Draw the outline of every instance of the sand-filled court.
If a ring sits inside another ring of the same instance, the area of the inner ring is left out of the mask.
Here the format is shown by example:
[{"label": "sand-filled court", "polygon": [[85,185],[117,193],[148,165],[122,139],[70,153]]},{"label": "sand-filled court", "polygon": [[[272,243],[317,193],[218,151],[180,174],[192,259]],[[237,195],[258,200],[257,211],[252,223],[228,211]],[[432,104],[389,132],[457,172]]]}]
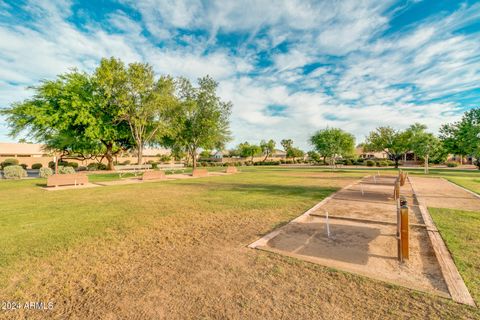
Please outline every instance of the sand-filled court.
[{"label": "sand-filled court", "polygon": [[328,266],[415,289],[450,297],[449,289],[442,273],[442,269],[428,235],[428,227],[425,223],[409,181],[401,188],[401,194],[407,201],[409,205],[410,237],[410,259],[402,264],[398,260],[396,231],[397,227],[397,211],[396,202],[393,198],[393,187],[396,176],[379,176],[375,175],[366,177],[344,188],[287,225],[254,243],[253,247],[275,252]]}]

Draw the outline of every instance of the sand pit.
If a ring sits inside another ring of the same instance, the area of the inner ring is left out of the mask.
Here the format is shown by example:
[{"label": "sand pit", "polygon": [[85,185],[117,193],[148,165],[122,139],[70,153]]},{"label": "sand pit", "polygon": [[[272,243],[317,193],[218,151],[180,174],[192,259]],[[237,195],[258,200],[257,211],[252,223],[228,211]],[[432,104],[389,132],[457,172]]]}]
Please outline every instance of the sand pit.
[{"label": "sand pit", "polygon": [[[398,261],[396,230],[397,217],[396,202],[393,197],[394,176],[369,176],[337,192],[288,224],[276,230],[255,242],[250,247],[274,252],[330,267],[354,273],[410,288],[435,294],[446,297],[451,297],[449,287],[444,277],[444,272],[438,260],[438,254],[433,247],[420,209],[408,181],[401,189],[401,195],[407,199],[409,205],[410,235],[410,259],[404,263]],[[328,211],[330,238],[327,234],[326,215]]]},{"label": "sand pit", "polygon": [[400,264],[397,259],[396,226],[391,225],[345,221],[331,219],[330,224],[331,237],[327,237],[325,219],[316,217],[310,217],[309,222],[289,224],[282,233],[267,242],[267,250],[271,248],[308,261],[370,277],[419,290],[433,293],[448,297],[448,290],[432,249],[428,245],[428,236],[419,228],[412,229],[410,235],[410,260],[404,264]]}]

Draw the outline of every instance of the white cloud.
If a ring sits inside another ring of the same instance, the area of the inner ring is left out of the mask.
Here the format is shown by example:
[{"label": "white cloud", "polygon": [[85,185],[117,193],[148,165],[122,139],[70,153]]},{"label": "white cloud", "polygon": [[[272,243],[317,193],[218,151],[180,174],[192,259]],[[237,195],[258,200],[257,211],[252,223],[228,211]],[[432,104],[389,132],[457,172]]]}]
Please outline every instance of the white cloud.
[{"label": "white cloud", "polygon": [[[308,135],[320,128],[336,126],[352,132],[361,140],[368,131],[380,125],[403,128],[416,121],[424,123],[436,131],[441,123],[457,120],[461,110],[460,106],[441,97],[480,87],[480,48],[479,33],[460,34],[455,31],[474,22],[480,15],[480,4],[465,6],[450,14],[441,13],[396,32],[381,35],[388,27],[393,11],[386,10],[393,2],[372,0],[335,2],[331,1],[213,1],[207,2],[187,1],[122,0],[141,14],[140,22],[119,9],[108,14],[104,22],[89,20],[80,28],[71,22],[72,8],[70,2],[30,1],[24,7],[34,17],[33,21],[23,24],[2,22],[2,17],[13,19],[4,2],[0,2],[0,52],[0,105],[4,106],[30,96],[25,88],[45,78],[51,78],[73,67],[88,71],[94,69],[101,57],[116,56],[127,62],[144,61],[151,63],[159,74],[170,74],[194,79],[209,74],[220,82],[219,94],[225,99],[233,101],[232,127],[236,143],[247,140],[292,138],[300,147],[307,148]],[[270,105],[286,106],[285,115],[273,116],[264,111]],[[239,37],[233,46],[222,43],[217,37],[231,32]],[[321,65],[305,76],[303,68],[313,63]],[[5,128],[0,126],[0,140],[5,140]]]}]

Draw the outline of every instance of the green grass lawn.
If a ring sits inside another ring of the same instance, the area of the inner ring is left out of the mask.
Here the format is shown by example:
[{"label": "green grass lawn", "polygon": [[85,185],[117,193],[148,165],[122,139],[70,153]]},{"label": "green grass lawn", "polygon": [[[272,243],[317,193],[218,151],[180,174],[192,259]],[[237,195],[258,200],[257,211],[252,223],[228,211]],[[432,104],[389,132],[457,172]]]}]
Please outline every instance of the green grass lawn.
[{"label": "green grass lawn", "polygon": [[428,208],[444,240],[453,256],[456,265],[472,295],[478,305],[480,302],[480,212],[465,211],[439,208]]}]

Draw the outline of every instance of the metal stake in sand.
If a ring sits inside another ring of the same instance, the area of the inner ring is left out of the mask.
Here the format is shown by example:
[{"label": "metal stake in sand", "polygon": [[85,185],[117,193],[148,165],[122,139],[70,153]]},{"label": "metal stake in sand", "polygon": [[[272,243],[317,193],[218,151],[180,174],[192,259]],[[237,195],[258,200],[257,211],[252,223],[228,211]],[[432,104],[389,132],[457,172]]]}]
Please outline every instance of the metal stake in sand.
[{"label": "metal stake in sand", "polygon": [[364,195],[364,189],[362,184],[360,185],[361,187],[361,191],[363,197]]},{"label": "metal stake in sand", "polygon": [[326,222],[327,232],[327,236],[330,240],[330,235],[329,220],[328,211],[325,211]]},{"label": "metal stake in sand", "polygon": [[374,178],[374,182],[376,185],[377,182],[375,174],[373,177]]}]

